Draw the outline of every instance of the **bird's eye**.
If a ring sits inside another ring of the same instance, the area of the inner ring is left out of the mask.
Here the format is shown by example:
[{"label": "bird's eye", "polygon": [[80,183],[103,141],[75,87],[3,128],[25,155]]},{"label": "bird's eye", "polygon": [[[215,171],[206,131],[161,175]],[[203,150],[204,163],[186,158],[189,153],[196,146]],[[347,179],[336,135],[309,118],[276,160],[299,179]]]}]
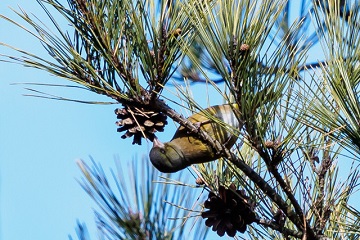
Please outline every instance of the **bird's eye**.
[{"label": "bird's eye", "polygon": [[165,150],[161,148],[160,151],[160,153],[165,154]]}]

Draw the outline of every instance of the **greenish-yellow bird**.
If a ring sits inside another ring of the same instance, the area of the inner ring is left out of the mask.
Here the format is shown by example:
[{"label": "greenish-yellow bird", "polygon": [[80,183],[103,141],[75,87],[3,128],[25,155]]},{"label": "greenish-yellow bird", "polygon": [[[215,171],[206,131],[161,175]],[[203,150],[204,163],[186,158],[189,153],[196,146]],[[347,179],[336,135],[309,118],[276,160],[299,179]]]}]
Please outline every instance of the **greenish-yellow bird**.
[{"label": "greenish-yellow bird", "polygon": [[[219,158],[220,157],[213,148],[197,137],[194,133],[190,133],[185,127],[180,126],[170,142],[162,143],[156,137],[153,142],[153,147],[150,152],[149,156],[152,163],[159,171],[166,173],[175,172],[184,169],[192,164],[208,162]],[[229,149],[234,145],[240,133],[242,126],[238,120],[234,111],[238,111],[236,104],[224,104],[210,107],[189,117],[188,120],[197,125],[210,136],[218,141]],[[209,115],[214,116],[209,118]]]}]

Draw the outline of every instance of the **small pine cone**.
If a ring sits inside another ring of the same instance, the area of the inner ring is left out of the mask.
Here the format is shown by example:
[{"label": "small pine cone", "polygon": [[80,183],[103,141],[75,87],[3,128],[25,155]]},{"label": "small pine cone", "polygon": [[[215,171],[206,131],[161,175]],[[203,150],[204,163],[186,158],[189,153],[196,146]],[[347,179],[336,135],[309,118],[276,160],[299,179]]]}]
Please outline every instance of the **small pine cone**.
[{"label": "small pine cone", "polygon": [[257,221],[255,211],[255,204],[246,195],[244,190],[236,190],[235,184],[231,184],[227,190],[224,186],[219,186],[219,195],[210,192],[208,198],[204,203],[204,207],[209,210],[202,212],[201,216],[208,219],[205,221],[205,225],[212,228],[213,231],[216,231],[219,236],[223,236],[226,232],[228,236],[233,237],[235,236],[237,231],[243,233],[246,231],[247,225]]},{"label": "small pine cone", "polygon": [[265,147],[271,149],[275,149],[275,145],[274,141],[268,140],[266,141],[265,142]]},{"label": "small pine cone", "polygon": [[281,136],[276,139],[274,140],[269,140],[265,141],[265,147],[276,151],[280,149],[279,148],[281,145]]},{"label": "small pine cone", "polygon": [[130,106],[126,106],[122,108],[115,109],[115,113],[120,120],[115,123],[120,127],[116,130],[119,132],[127,131],[121,137],[122,139],[133,137],[133,141],[132,144],[136,144],[141,145],[141,138],[147,138],[153,141],[155,132],[160,132],[164,131],[164,128],[167,123],[167,116],[160,112],[156,112],[142,108],[138,108]]},{"label": "small pine cone", "polygon": [[[233,36],[233,40],[231,41],[229,46],[230,51],[235,51],[238,45],[238,41],[237,37]],[[242,45],[241,43],[239,50],[240,50],[240,54],[243,54],[249,51],[250,47],[248,44],[243,43]],[[231,43],[231,42],[232,42],[232,46]]]},{"label": "small pine cone", "polygon": [[204,185],[205,183],[202,178],[198,177],[195,181],[197,185]]},{"label": "small pine cone", "polygon": [[240,51],[248,51],[250,47],[248,44],[242,44],[240,47]]},{"label": "small pine cone", "polygon": [[174,30],[168,35],[168,38],[172,37],[177,38],[181,35],[182,31],[182,29],[180,28],[178,28]]}]

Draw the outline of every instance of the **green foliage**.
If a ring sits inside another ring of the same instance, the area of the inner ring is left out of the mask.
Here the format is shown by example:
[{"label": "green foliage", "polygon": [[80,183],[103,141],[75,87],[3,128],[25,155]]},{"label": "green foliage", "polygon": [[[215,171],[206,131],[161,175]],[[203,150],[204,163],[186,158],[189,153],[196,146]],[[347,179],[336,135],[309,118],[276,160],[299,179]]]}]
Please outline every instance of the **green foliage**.
[{"label": "green foliage", "polygon": [[315,120],[312,126],[316,126],[319,121],[323,127],[315,129],[325,132],[336,139],[338,143],[351,150],[358,155],[360,147],[359,122],[358,116],[360,112],[358,95],[359,91],[359,70],[360,34],[358,24],[360,18],[359,11],[351,11],[347,19],[338,17],[341,13],[339,8],[331,7],[327,15],[326,9],[320,8],[314,13],[317,24],[324,19],[325,25],[320,30],[319,34],[323,35],[322,42],[322,47],[326,57],[326,62],[321,65],[320,72],[312,78],[318,87],[312,92],[313,98],[306,96],[305,99],[309,107],[308,115],[310,119]]},{"label": "green foliage", "polygon": [[[8,56],[9,61],[14,61],[27,66],[44,70],[56,76],[72,81],[93,92],[105,95],[123,103],[133,98],[141,98],[146,85],[150,88],[150,92],[163,90],[159,86],[164,85],[171,77],[174,71],[173,67],[175,63],[181,56],[180,48],[173,32],[177,30],[184,36],[189,35],[191,30],[180,2],[176,2],[173,6],[167,6],[165,2],[159,6],[155,6],[153,1],[102,1],[68,0],[69,9],[56,0],[48,0],[44,1],[38,0],[38,2],[48,16],[56,30],[56,33],[50,32],[47,25],[32,18],[25,11],[15,12],[36,31],[34,32],[5,16],[1,16],[36,37],[47,51],[52,60],[40,57],[35,54],[1,43],[25,55],[24,59]],[[73,40],[69,33],[63,30],[64,26],[60,26],[49,10],[49,6],[53,7],[59,14],[63,16],[74,30]],[[186,45],[189,40],[184,37],[181,43]],[[145,84],[140,81],[146,80]],[[140,79],[139,70],[142,75]]]},{"label": "green foliage", "polygon": [[[81,182],[82,187],[93,199],[97,204],[101,211],[95,211],[96,221],[100,236],[104,239],[184,239],[189,237],[189,232],[186,232],[184,224],[198,228],[201,222],[196,220],[199,216],[191,212],[200,211],[193,208],[193,202],[199,193],[196,188],[185,187],[175,183],[175,181],[169,182],[165,179],[174,178],[178,182],[184,181],[184,177],[175,176],[174,174],[168,174],[164,180],[159,179],[159,172],[150,166],[148,159],[144,158],[142,164],[137,160],[126,166],[117,160],[117,172],[112,172],[113,181],[107,178],[105,173],[100,165],[92,161],[92,167],[90,167],[83,161],[79,161],[78,164],[82,172],[84,177]],[[195,234],[204,240],[208,231],[204,228],[200,228]]]}]

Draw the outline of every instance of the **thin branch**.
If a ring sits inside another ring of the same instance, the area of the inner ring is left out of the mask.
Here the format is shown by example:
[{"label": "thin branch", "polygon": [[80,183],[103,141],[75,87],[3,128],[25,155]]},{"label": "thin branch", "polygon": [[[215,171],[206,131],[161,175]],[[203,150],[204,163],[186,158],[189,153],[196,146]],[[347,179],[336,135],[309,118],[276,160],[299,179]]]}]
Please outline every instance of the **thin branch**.
[{"label": "thin branch", "polygon": [[277,224],[273,221],[266,219],[260,219],[259,222],[259,224],[264,226],[283,233],[284,235],[291,236],[298,238],[302,238],[302,234],[298,232],[288,228],[282,227],[281,226]]},{"label": "thin branch", "polygon": [[[293,206],[297,215],[299,221],[303,220],[304,221],[305,221],[305,217],[301,207],[298,202],[287,183],[284,180],[279,173],[277,167],[272,163],[275,159],[270,159],[270,156],[264,152],[262,148],[258,147],[256,150],[265,162],[269,171],[275,178],[277,182],[283,190]],[[278,155],[277,158],[282,158],[282,157]],[[283,159],[281,160],[275,162],[279,162],[283,161]],[[314,232],[312,235],[315,236]]]},{"label": "thin branch", "polygon": [[325,192],[325,178],[327,173],[332,165],[332,160],[330,156],[329,157],[329,152],[330,144],[326,144],[326,148],[323,154],[323,158],[320,167],[319,165],[319,170],[316,171],[317,176],[316,180],[319,186],[318,194],[319,192],[319,194],[316,200],[313,205],[314,207],[314,211],[319,215],[315,216],[315,229],[317,232],[317,234],[321,234],[325,225],[324,223],[328,221],[329,216],[327,216],[327,219],[324,219],[324,214]]},{"label": "thin branch", "polygon": [[168,106],[163,101],[157,100],[153,107],[157,109],[165,114],[170,117],[181,125],[187,128],[190,132],[198,134],[198,136],[223,156],[230,160],[237,167],[267,195],[271,199],[272,199],[287,216],[297,227],[298,229],[305,230],[304,224],[300,218],[297,215],[282,198],[262,177],[249,166],[217,141],[212,138],[208,134],[197,127],[190,121],[186,119]]}]

